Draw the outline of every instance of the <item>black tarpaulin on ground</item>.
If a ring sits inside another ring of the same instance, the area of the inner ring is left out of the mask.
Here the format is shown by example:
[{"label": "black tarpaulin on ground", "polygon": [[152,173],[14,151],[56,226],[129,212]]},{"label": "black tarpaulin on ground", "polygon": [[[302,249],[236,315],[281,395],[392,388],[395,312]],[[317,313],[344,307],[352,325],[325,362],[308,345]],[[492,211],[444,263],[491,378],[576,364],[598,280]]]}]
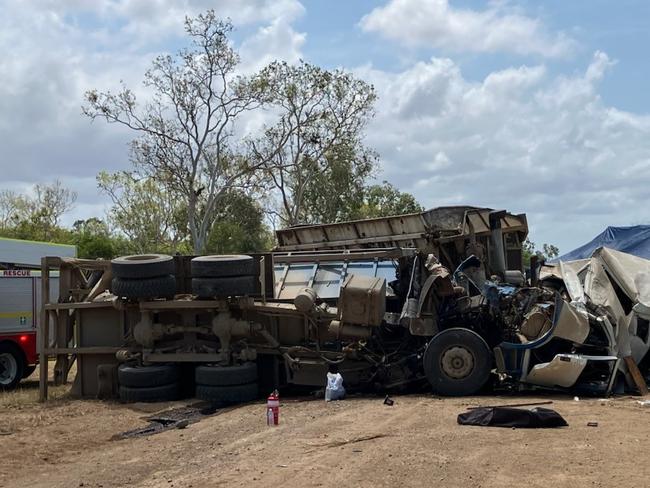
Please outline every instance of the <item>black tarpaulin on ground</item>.
[{"label": "black tarpaulin on ground", "polygon": [[458,415],[457,422],[462,425],[505,427],[530,428],[548,428],[568,426],[564,418],[554,410],[545,408],[538,407],[531,410],[508,407],[480,407]]}]

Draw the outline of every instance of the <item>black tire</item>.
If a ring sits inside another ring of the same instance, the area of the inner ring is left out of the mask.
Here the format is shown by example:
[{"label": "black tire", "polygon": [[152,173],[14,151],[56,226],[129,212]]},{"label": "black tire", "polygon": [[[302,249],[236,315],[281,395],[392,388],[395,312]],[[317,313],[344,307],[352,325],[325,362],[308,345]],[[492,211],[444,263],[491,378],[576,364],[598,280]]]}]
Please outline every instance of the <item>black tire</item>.
[{"label": "black tire", "polygon": [[219,366],[207,365],[197,366],[195,370],[195,382],[197,385],[218,386],[225,386],[238,385],[257,382],[257,364],[253,362],[248,362],[240,365],[232,366]]},{"label": "black tire", "polygon": [[255,271],[254,261],[251,256],[243,255],[211,255],[209,256],[202,256],[192,259],[191,264],[191,273],[192,277],[207,278],[212,278],[254,275]]},{"label": "black tire", "polygon": [[175,266],[172,256],[157,254],[145,254],[141,255],[134,255],[124,256],[116,258],[111,261],[112,276],[118,278],[133,279],[151,278],[174,274],[175,272]]},{"label": "black tire", "polygon": [[126,402],[146,402],[169,401],[180,399],[180,393],[179,385],[175,383],[166,385],[151,387],[142,387],[136,388],[124,386],[119,386],[119,396],[121,401]]},{"label": "black tire", "polygon": [[37,365],[33,365],[29,366],[26,366],[23,373],[23,379],[27,378],[33,374],[37,367]]},{"label": "black tire", "polygon": [[140,279],[135,279],[113,278],[111,292],[118,297],[133,298],[173,298],[176,291],[176,281],[174,275],[169,275],[154,278]]},{"label": "black tire", "polygon": [[427,347],[423,360],[425,373],[435,392],[447,396],[460,396],[476,394],[487,383],[492,367],[492,354],[486,342],[477,334],[471,330],[460,328],[453,328],[442,331],[432,338]]},{"label": "black tire", "polygon": [[225,386],[218,386],[196,385],[196,398],[202,400],[209,401],[216,405],[221,406],[230,405],[252,401],[258,398],[259,393],[257,383],[249,383],[249,384]]},{"label": "black tire", "polygon": [[11,343],[0,344],[0,390],[14,390],[24,375],[24,371],[26,366],[24,356],[21,350],[15,345]]},{"label": "black tire", "polygon": [[236,277],[214,278],[192,278],[192,292],[200,298],[252,295],[256,293],[257,287],[257,277],[253,276],[234,276]]},{"label": "black tire", "polygon": [[134,388],[145,387],[152,387],[168,385],[172,383],[177,383],[180,377],[180,373],[179,368],[175,365],[162,364],[158,365],[140,366],[131,366],[127,364],[123,364],[118,367],[118,383],[122,386]]}]

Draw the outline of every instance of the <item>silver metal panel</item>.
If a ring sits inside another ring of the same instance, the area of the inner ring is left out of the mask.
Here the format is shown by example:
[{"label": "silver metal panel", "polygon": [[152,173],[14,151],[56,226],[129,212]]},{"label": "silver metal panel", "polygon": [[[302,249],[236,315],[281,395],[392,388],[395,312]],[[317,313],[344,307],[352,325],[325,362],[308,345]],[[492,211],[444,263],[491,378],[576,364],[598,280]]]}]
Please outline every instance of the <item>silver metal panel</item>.
[{"label": "silver metal panel", "polygon": [[90,346],[114,346],[118,347],[124,345],[124,334],[122,330],[122,312],[113,308],[96,308],[94,309],[78,309],[76,313],[78,314],[80,321],[78,343],[79,347]]},{"label": "silver metal panel", "polygon": [[34,327],[34,294],[33,290],[34,282],[34,278],[15,278],[11,279],[0,279],[0,333],[11,333],[32,330]]},{"label": "silver metal panel", "polygon": [[8,263],[18,267],[40,268],[41,262],[41,258],[47,256],[76,257],[76,246],[42,242],[21,240],[4,238],[0,238],[0,263]]},{"label": "silver metal panel", "polygon": [[387,283],[396,279],[396,265],[393,260],[373,261],[345,261],[318,263],[295,263],[277,264],[274,269],[276,284],[276,298],[286,300],[293,300],[299,290],[310,285],[321,299],[335,299],[339,297],[341,285],[346,276],[351,274],[364,276],[385,278]]},{"label": "silver metal panel", "polygon": [[[22,276],[15,274],[4,274],[8,272],[0,272],[0,334],[30,331],[37,328],[41,306],[41,282],[40,273],[25,271],[26,275]],[[50,277],[50,302],[56,302],[58,298],[58,277]]]}]

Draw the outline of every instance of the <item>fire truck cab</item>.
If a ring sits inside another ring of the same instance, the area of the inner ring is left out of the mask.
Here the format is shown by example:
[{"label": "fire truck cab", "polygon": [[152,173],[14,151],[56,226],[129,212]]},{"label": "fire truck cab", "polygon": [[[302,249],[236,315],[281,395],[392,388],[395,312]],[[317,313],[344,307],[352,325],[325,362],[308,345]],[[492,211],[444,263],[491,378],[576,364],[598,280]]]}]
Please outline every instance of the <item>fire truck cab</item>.
[{"label": "fire truck cab", "polygon": [[[41,274],[40,269],[41,257],[57,252],[67,257],[76,257],[76,246],[0,238],[0,390],[14,389],[22,379],[32,375],[38,362],[37,345],[37,334],[39,315],[41,304]],[[55,296],[59,286],[49,288]],[[51,296],[50,301],[56,302],[58,297]],[[54,279],[58,279],[55,274]]]}]

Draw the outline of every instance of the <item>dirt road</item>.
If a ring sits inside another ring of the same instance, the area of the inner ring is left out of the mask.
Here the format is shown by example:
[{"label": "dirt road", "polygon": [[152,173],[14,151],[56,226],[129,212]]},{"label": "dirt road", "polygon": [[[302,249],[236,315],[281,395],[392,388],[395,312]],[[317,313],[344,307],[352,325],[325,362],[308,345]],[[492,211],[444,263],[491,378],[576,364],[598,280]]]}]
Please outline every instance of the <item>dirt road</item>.
[{"label": "dirt road", "polygon": [[[354,398],[339,402],[285,400],[281,408],[281,426],[274,428],[265,426],[264,403],[246,405],[205,419],[182,430],[171,430],[151,436],[111,441],[112,435],[146,424],[141,418],[153,410],[171,405],[148,406],[61,399],[44,406],[29,402],[3,401],[0,417],[0,487],[193,487],[230,486],[253,487],[356,486],[365,487],[438,486],[453,487],[646,486],[650,470],[650,407],[641,406],[631,397],[607,401],[554,398],[552,406],[568,420],[568,428],[543,430],[489,428],[458,426],[455,417],[469,405],[536,401],[531,397],[441,399],[423,395],[395,397],[395,406],[384,406],[380,398]],[[598,422],[598,427],[586,426],[591,421]]]}]

